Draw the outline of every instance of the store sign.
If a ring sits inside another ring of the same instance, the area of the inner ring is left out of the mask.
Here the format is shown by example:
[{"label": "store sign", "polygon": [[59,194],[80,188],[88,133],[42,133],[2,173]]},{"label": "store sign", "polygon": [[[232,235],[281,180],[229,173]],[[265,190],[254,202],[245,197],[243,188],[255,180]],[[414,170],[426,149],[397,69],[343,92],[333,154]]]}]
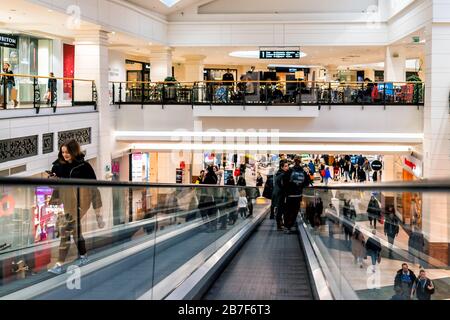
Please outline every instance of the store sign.
[{"label": "store sign", "polygon": [[259,58],[262,59],[299,59],[300,57],[300,50],[260,50],[259,53]]},{"label": "store sign", "polygon": [[374,160],[373,162],[372,160],[371,167],[374,171],[378,171],[382,169],[382,162],[378,160]]},{"label": "store sign", "polygon": [[179,184],[183,183],[183,176],[184,172],[183,172],[184,170],[180,168],[177,168],[176,171],[176,183]]},{"label": "store sign", "polygon": [[0,35],[0,46],[4,47],[13,48],[17,48],[18,41],[18,37],[16,36],[1,34]]},{"label": "store sign", "polygon": [[135,182],[142,182],[143,174],[142,175],[143,171],[142,167],[143,165],[143,155],[140,153],[136,153],[132,154],[132,181]]},{"label": "store sign", "polygon": [[422,177],[422,161],[414,157],[410,156],[405,156],[403,162],[404,166],[408,168],[416,177]]}]

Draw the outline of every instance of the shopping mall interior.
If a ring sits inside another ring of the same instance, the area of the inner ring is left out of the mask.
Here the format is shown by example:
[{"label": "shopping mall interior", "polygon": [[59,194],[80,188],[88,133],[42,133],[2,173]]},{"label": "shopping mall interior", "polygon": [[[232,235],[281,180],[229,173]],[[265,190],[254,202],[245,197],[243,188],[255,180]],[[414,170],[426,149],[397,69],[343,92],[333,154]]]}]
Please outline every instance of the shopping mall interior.
[{"label": "shopping mall interior", "polygon": [[[0,80],[0,299],[227,300],[450,300],[450,0],[276,0],[80,0],[76,1],[0,0]],[[418,278],[408,282],[401,270],[405,262]],[[65,282],[79,270],[82,275],[70,289]],[[78,153],[69,148],[69,140],[80,146]],[[92,168],[87,179],[78,167]],[[297,167],[303,173],[301,183],[294,176]]]}]

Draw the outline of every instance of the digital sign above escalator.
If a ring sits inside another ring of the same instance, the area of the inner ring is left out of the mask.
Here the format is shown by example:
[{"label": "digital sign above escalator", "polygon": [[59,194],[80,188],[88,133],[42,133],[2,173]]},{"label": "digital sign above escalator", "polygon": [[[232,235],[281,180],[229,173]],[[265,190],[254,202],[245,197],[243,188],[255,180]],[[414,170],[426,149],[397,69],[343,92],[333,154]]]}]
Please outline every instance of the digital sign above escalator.
[{"label": "digital sign above escalator", "polygon": [[300,57],[300,50],[260,50],[259,53],[259,58],[262,59],[299,59]]}]

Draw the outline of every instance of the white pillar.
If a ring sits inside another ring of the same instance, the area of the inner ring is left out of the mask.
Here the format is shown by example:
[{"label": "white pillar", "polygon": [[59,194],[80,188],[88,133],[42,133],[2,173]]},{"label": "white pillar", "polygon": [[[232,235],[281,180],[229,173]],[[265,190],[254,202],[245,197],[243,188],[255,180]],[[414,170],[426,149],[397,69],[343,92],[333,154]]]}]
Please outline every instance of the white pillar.
[{"label": "white pillar", "polygon": [[167,47],[160,49],[152,49],[150,59],[150,73],[151,81],[155,82],[164,81],[165,77],[172,76],[172,49]]},{"label": "white pillar", "polygon": [[184,80],[188,82],[194,82],[201,81],[203,80],[204,60],[207,57],[203,55],[187,55],[183,57],[186,59],[184,64],[185,70],[185,78]]},{"label": "white pillar", "polygon": [[393,155],[384,155],[383,157],[383,161],[382,176],[381,181],[384,182],[394,181],[396,180],[395,173],[395,156]]},{"label": "white pillar", "polygon": [[[96,85],[98,96],[98,102],[97,109],[99,113],[99,121],[98,158],[96,172],[99,179],[104,180],[106,175],[106,165],[111,165],[111,155],[115,141],[112,133],[113,129],[109,101],[109,89],[108,78],[109,60],[107,43],[108,39],[107,32],[100,30],[91,30],[87,31],[81,31],[76,35],[75,48],[75,78],[89,79],[93,79]],[[76,81],[75,88],[75,96],[79,95],[76,90],[86,90],[87,86]]]},{"label": "white pillar", "polygon": [[[443,1],[432,0],[431,13],[433,19],[426,25],[426,33],[425,58],[427,67],[425,73],[426,77],[425,82],[426,86],[424,114],[424,136],[423,145],[424,167],[424,179],[450,178],[450,128],[449,105],[450,79],[450,26],[450,15]],[[443,265],[448,265],[449,261],[450,225],[450,198],[449,193],[435,194],[427,194],[423,198],[423,229],[426,238],[429,242],[429,255],[441,261]],[[439,23],[433,23],[436,19]]]},{"label": "white pillar", "polygon": [[387,46],[385,53],[385,63],[384,80],[391,82],[406,82],[406,57],[403,48],[395,46]]},{"label": "white pillar", "polygon": [[[55,77],[63,77],[64,73],[63,68],[63,44],[61,40],[53,40],[52,49],[52,59],[50,69],[50,71],[54,73]],[[58,79],[57,84],[57,102],[59,106],[64,99],[63,88],[63,81]]]}]

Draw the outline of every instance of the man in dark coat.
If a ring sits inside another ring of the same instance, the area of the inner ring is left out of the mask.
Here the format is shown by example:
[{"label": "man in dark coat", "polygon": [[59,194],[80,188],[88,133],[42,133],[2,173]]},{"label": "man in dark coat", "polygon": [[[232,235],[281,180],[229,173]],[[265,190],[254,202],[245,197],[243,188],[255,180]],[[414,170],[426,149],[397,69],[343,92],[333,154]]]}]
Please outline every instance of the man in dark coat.
[{"label": "man in dark coat", "polygon": [[367,212],[370,223],[371,228],[372,226],[372,220],[373,222],[373,226],[376,230],[376,224],[377,220],[379,220],[381,216],[381,210],[378,202],[374,195],[372,195],[368,205]]},{"label": "man in dark coat", "polygon": [[389,206],[387,212],[388,213],[384,226],[384,234],[387,236],[389,244],[389,257],[392,257],[392,248],[394,241],[395,237],[398,235],[399,231],[399,223],[397,218],[395,215],[394,210],[395,210],[393,206]]},{"label": "man in dark coat", "polygon": [[296,219],[299,211],[302,198],[303,188],[308,186],[310,183],[309,175],[304,171],[301,165],[301,159],[298,155],[294,159],[294,167],[292,167],[288,174],[289,181],[287,186],[286,209],[284,220],[284,225],[285,233],[290,233],[295,224]]},{"label": "man in dark coat", "polygon": [[277,224],[277,230],[282,230],[283,222],[283,218],[285,210],[286,190],[289,178],[288,174],[289,170],[289,165],[287,160],[281,160],[279,169],[275,176],[274,181],[274,185],[272,197],[272,204],[274,207],[274,211]]},{"label": "man in dark coat", "polygon": [[404,300],[410,300],[412,296],[412,291],[414,286],[415,286],[417,279],[413,271],[408,268],[408,264],[404,263],[402,265],[402,269],[398,270],[394,281],[394,287],[401,291],[401,295],[406,299]]}]

